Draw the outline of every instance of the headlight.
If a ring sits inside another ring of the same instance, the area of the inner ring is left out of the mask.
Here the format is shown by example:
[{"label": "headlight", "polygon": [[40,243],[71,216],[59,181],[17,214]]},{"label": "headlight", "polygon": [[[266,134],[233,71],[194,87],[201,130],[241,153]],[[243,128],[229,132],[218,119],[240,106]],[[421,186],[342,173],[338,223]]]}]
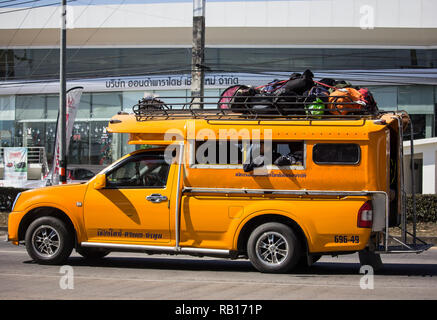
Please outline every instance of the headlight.
[{"label": "headlight", "polygon": [[12,213],[14,210],[15,205],[19,198],[21,194],[21,193],[22,192],[18,193],[13,203],[11,211]]}]

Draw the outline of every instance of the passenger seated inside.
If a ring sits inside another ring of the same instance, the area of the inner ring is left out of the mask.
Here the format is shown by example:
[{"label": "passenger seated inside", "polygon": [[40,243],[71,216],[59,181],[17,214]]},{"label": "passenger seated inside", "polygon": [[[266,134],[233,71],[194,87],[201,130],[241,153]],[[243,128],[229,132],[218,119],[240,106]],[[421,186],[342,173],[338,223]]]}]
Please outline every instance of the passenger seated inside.
[{"label": "passenger seated inside", "polygon": [[276,149],[280,155],[280,156],[275,159],[273,163],[277,166],[294,166],[292,165],[303,166],[303,142],[291,142],[289,143],[280,143],[276,144]]},{"label": "passenger seated inside", "polygon": [[249,164],[247,161],[243,164],[243,168],[244,172],[249,172],[256,168],[261,167],[273,163],[275,159],[277,159],[280,155],[275,151],[275,148],[272,148],[271,144],[264,145],[264,143],[259,144],[253,144],[249,147],[248,154]]},{"label": "passenger seated inside", "polygon": [[[244,164],[243,167],[244,172],[249,172],[256,168],[269,164],[264,162],[271,160],[271,163],[276,166],[303,166],[303,141],[295,141],[297,142],[279,143],[274,143],[270,146],[268,143],[265,148],[263,143],[259,144],[255,144],[251,145],[248,152],[249,162]],[[267,156],[270,149],[271,155],[271,159],[267,159]],[[258,147],[260,152],[256,152]]]}]

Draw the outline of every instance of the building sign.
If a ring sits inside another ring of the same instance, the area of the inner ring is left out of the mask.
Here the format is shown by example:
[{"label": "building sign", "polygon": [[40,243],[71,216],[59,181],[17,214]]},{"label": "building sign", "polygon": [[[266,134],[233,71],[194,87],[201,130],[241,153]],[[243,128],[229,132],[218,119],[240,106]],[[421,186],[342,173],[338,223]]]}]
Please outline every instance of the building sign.
[{"label": "building sign", "polygon": [[[191,84],[191,76],[179,76],[152,77],[136,78],[125,78],[109,79],[105,80],[105,89],[131,89],[154,88],[167,89],[165,88],[182,89],[190,88]],[[212,75],[205,77],[204,83],[206,87],[210,86],[215,87],[226,87],[239,84],[241,78],[237,75]]]},{"label": "building sign", "polygon": [[19,147],[8,147],[4,149],[4,166],[5,164],[4,173],[5,186],[23,187],[27,181],[27,148]]},{"label": "building sign", "polygon": [[[346,80],[358,86],[380,86],[384,85],[389,86],[406,84],[404,85],[437,85],[437,78],[435,75],[437,68],[429,68],[427,69],[417,69],[407,72],[403,69],[356,70],[334,70],[327,72],[314,72],[315,79],[329,78]],[[177,75],[171,75],[148,75],[133,77],[101,78],[75,80],[67,82],[71,85],[77,85],[85,87],[87,92],[124,91],[159,90],[172,89],[177,90],[182,89],[187,90],[191,88],[191,76],[183,74]],[[297,70],[291,70],[288,72],[269,72],[252,74],[250,73],[238,73],[206,74],[204,83],[206,88],[224,89],[232,85],[241,84],[255,86],[265,85],[275,79],[287,80],[293,72],[303,72],[302,68]],[[59,82],[54,82],[32,83],[28,84],[24,82],[18,85],[14,82],[10,84],[6,82],[1,82],[3,95],[53,93],[59,91]]]}]

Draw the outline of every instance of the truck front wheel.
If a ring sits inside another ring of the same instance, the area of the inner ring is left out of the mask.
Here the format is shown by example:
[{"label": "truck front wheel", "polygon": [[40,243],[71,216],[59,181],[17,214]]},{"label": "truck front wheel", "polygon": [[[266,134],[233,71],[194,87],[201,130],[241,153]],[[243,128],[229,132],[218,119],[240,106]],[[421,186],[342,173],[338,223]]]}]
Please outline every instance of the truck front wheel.
[{"label": "truck front wheel", "polygon": [[291,228],[281,223],[272,222],[259,225],[250,235],[247,246],[248,256],[252,264],[258,271],[268,273],[285,273],[291,270],[299,261],[301,254],[301,247],[299,241],[294,232]]},{"label": "truck front wheel", "polygon": [[46,216],[37,219],[31,223],[26,232],[25,239],[27,252],[32,259],[38,263],[43,264],[49,264],[53,265],[60,264],[67,260],[71,253],[74,245],[73,235],[70,234],[64,222],[54,217]]}]

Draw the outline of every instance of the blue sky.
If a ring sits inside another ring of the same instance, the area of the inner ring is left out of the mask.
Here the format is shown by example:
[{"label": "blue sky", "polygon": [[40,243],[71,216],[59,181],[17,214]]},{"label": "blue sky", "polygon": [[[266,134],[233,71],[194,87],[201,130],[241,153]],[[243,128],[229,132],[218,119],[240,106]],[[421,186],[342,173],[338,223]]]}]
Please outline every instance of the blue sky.
[{"label": "blue sky", "polygon": [[[71,1],[67,0],[68,3],[72,5],[82,5],[86,4],[97,5],[120,4],[131,4],[154,3],[189,3],[193,0],[123,0],[81,0]],[[51,5],[55,5],[61,2],[61,0],[0,0],[0,8],[16,8]],[[266,1],[264,0],[205,0],[208,2],[228,2],[245,1],[249,2],[260,1]],[[312,1],[310,0],[287,0],[290,1]],[[267,0],[270,1],[284,1],[282,0]]]}]

